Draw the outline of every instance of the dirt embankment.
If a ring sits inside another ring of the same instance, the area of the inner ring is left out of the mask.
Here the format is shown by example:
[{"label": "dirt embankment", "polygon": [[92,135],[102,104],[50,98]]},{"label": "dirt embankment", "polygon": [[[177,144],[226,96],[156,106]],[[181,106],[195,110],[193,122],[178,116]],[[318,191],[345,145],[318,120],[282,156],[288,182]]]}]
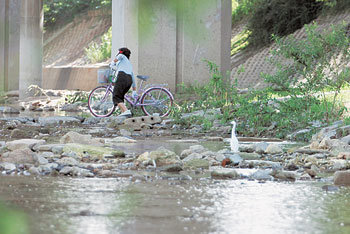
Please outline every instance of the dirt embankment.
[{"label": "dirt embankment", "polygon": [[67,24],[59,26],[53,30],[48,29],[44,36],[44,59],[43,57],[44,66],[72,66],[88,64],[84,49],[88,47],[91,42],[99,42],[102,35],[110,28],[112,23],[111,18],[111,11],[101,10],[93,10],[75,17],[73,21]]}]

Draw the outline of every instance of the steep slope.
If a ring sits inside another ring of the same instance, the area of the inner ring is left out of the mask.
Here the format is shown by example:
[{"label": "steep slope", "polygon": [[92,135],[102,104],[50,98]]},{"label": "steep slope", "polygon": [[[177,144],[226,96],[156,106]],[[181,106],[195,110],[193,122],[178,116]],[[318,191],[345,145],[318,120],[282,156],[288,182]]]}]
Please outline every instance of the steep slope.
[{"label": "steep slope", "polygon": [[88,62],[85,56],[84,50],[92,41],[98,42],[100,38],[111,26],[111,11],[95,10],[75,17],[74,21],[50,32],[45,33],[44,38],[44,54],[43,58],[44,66],[65,66],[84,65],[88,63]]},{"label": "steep slope", "polygon": [[[241,88],[258,88],[267,87],[260,75],[262,73],[271,73],[275,71],[274,66],[270,64],[267,60],[268,56],[270,56],[270,51],[276,47],[273,43],[271,46],[263,48],[259,50],[247,53],[240,53],[236,55],[231,58],[231,66],[232,70],[231,75],[231,80],[237,79],[238,87]],[[319,26],[319,30],[323,30],[328,28],[332,25],[340,24],[342,21],[349,22],[350,20],[350,10],[336,15],[323,16],[319,17],[316,21]],[[293,33],[295,37],[300,39],[305,37],[305,27]],[[237,75],[238,70],[243,67],[245,71]]]}]

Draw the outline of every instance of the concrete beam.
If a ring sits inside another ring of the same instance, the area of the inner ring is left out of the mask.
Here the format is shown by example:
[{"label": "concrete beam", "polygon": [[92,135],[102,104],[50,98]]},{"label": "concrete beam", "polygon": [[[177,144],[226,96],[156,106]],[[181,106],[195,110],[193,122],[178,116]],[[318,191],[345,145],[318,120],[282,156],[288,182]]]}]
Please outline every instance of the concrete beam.
[{"label": "concrete beam", "polygon": [[27,97],[29,95],[26,91],[30,85],[35,85],[42,86],[42,72],[43,42],[43,0],[22,0],[21,13],[21,25],[20,48],[20,84],[19,82],[20,99]]}]

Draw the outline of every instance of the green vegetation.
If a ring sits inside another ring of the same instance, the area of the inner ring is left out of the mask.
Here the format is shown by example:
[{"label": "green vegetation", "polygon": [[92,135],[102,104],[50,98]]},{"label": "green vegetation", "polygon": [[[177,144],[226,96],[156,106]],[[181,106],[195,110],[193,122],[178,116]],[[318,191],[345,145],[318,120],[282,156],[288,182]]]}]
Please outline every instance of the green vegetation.
[{"label": "green vegetation", "polygon": [[259,1],[257,0],[232,0],[232,24],[235,25],[235,24],[248,16],[253,13],[255,6],[255,4]]},{"label": "green vegetation", "polygon": [[249,31],[247,30],[245,30],[243,31],[231,39],[231,56],[241,51],[249,45],[248,39],[249,37]]},{"label": "green vegetation", "polygon": [[112,28],[110,28],[105,34],[101,36],[101,41],[100,43],[92,42],[87,49],[86,47],[85,49],[85,53],[87,57],[91,63],[95,63],[105,61],[110,58],[111,58],[112,38]]},{"label": "green vegetation", "polygon": [[76,92],[70,95],[66,95],[65,99],[65,103],[70,104],[77,103],[75,102],[80,102],[87,103],[88,101],[88,99],[89,93],[84,91],[76,91]]},{"label": "green vegetation", "polygon": [[288,35],[301,28],[306,24],[317,18],[323,6],[322,2],[315,0],[302,1],[300,0],[291,0],[287,1],[283,0],[260,0],[256,6],[253,14],[248,23],[248,29],[251,33],[249,39],[250,46],[261,46],[269,44],[272,40],[271,35],[283,36]]},{"label": "green vegetation", "polygon": [[9,208],[2,206],[0,203],[0,226],[1,234],[28,234],[29,232],[28,226],[26,221],[26,217],[22,213],[8,209]]},{"label": "green vegetation", "polygon": [[[307,128],[311,129],[310,133],[297,140],[308,140],[313,133],[311,125],[316,122],[325,125],[344,117],[346,109],[340,101],[338,97],[341,91],[350,81],[350,69],[346,66],[350,60],[349,42],[345,25],[339,25],[326,32],[318,32],[317,24],[306,27],[307,37],[303,40],[298,40],[292,37],[282,38],[275,36],[274,38],[278,47],[272,54],[271,60],[276,66],[277,70],[276,74],[263,74],[264,80],[272,86],[263,90],[251,90],[245,94],[240,94],[235,84],[227,85],[215,64],[208,62],[209,69],[212,75],[209,83],[203,87],[198,85],[189,87],[182,85],[180,95],[183,99],[179,100],[173,111],[173,117],[177,123],[189,127],[190,123],[202,124],[208,130],[208,120],[193,117],[189,120],[181,119],[181,113],[199,110],[207,110],[219,107],[222,115],[218,116],[221,122],[226,124],[234,119],[238,122],[237,129],[239,135],[248,136],[269,136],[283,138],[294,131]],[[191,94],[191,99],[187,98],[185,94]]]},{"label": "green vegetation", "polygon": [[310,23],[320,15],[323,14],[338,13],[350,9],[350,1],[346,0],[291,0],[287,1],[283,0],[232,0],[233,6],[232,18],[233,26],[240,22],[244,19],[247,23],[246,27],[241,33],[241,34],[232,39],[231,46],[231,53],[232,55],[246,48],[256,48],[268,45],[273,41],[272,35],[285,36],[290,34],[301,28],[306,24]]},{"label": "green vegetation", "polygon": [[[274,37],[279,49],[272,51],[273,56],[270,60],[277,68],[277,73],[273,75],[263,74],[265,80],[279,90],[286,91],[291,97],[291,99],[297,100],[301,99],[307,103],[319,102],[319,105],[323,107],[324,113],[324,120],[328,122],[344,112],[337,104],[336,100],[341,90],[350,80],[350,70],[347,63],[350,61],[349,40],[347,33],[347,25],[345,24],[332,27],[330,31],[318,32],[316,23],[306,27],[306,34],[307,38],[303,40],[298,40],[291,35],[285,39]],[[285,58],[281,60],[281,57]]]},{"label": "green vegetation", "polygon": [[56,23],[61,22],[66,22],[73,19],[75,15],[79,14],[87,10],[92,9],[97,9],[103,7],[110,7],[112,3],[112,0],[44,0],[44,27],[53,27]]}]

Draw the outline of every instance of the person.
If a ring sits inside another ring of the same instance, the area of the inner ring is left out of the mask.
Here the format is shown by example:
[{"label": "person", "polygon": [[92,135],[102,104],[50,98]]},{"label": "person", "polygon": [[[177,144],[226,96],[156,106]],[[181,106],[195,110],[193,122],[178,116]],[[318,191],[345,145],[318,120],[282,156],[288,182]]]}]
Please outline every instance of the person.
[{"label": "person", "polygon": [[124,47],[119,49],[119,53],[116,56],[114,60],[113,60],[115,64],[111,64],[116,66],[116,74],[117,78],[114,85],[113,96],[113,102],[115,106],[118,106],[122,113],[118,116],[131,117],[132,115],[131,111],[127,109],[124,103],[124,96],[129,90],[132,86],[133,91],[132,92],[132,98],[136,98],[137,94],[136,89],[136,84],[132,66],[130,60],[129,62],[131,52],[128,48]]}]

